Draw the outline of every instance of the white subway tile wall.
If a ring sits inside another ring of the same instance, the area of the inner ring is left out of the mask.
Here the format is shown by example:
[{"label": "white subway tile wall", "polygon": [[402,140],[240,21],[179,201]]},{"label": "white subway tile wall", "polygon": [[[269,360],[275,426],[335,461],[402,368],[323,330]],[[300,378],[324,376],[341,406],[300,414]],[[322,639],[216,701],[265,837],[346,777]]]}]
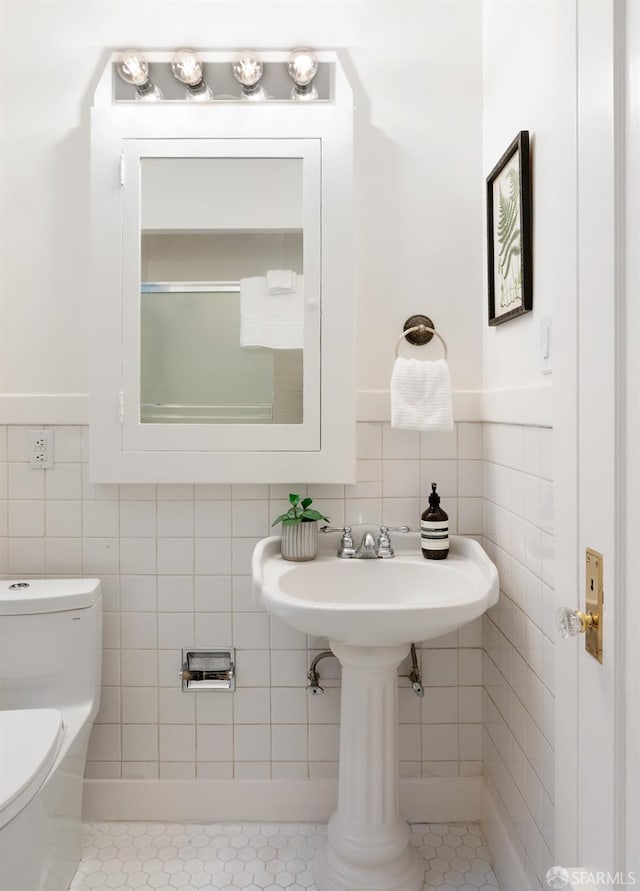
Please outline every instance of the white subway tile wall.
[{"label": "white subway tile wall", "polygon": [[[328,643],[297,633],[262,610],[252,599],[249,560],[256,541],[270,533],[270,522],[285,509],[290,491],[309,494],[335,524],[408,524],[416,528],[432,481],[438,482],[452,530],[479,537],[482,533],[482,424],[461,423],[452,434],[422,434],[393,430],[385,423],[358,424],[358,476],[355,485],[102,485],[89,482],[88,463],[89,429],[77,426],[55,426],[55,466],[48,471],[29,467],[27,431],[36,426],[0,426],[0,576],[99,576],[104,592],[103,687],[100,711],[91,737],[87,775],[94,777],[334,777],[337,772],[341,670],[335,658],[318,664],[325,695],[313,698],[305,691],[309,663]],[[469,776],[481,774],[482,623],[478,620],[460,631],[418,647],[426,691],[424,701],[415,696],[405,678],[400,680],[400,751],[403,776]],[[234,646],[237,650],[237,692],[182,693],[178,676],[182,646]],[[539,510],[546,504],[540,491]]]},{"label": "white subway tile wall", "polygon": [[[500,602],[485,615],[483,625],[483,759],[487,783],[505,823],[533,889],[547,888],[542,878],[553,863],[554,811],[554,601],[552,565],[554,556],[553,517],[552,429],[502,424],[485,424],[483,432],[483,512],[484,546],[500,570]],[[461,658],[475,658],[475,651],[461,651]]]}]

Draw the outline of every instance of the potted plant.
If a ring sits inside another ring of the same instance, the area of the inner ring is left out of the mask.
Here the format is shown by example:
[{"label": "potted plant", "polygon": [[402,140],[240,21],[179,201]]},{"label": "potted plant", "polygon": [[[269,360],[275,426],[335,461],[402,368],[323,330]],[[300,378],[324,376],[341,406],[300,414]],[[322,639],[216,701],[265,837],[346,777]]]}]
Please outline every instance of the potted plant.
[{"label": "potted plant", "polygon": [[282,530],[281,553],[284,559],[298,562],[311,560],[315,559],[317,551],[317,540],[318,520],[324,520],[329,522],[329,518],[310,507],[312,499],[307,497],[302,499],[298,494],[289,494],[289,501],[291,505],[288,511],[275,519],[272,526],[282,523]]}]

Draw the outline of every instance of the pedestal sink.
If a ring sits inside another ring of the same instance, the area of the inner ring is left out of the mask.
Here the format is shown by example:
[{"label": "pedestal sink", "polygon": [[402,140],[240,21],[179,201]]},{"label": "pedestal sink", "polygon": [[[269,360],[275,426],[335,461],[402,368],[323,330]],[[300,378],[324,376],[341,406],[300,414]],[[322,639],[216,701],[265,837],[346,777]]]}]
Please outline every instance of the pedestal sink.
[{"label": "pedestal sink", "polygon": [[336,558],[339,533],[323,536],[317,560],[298,564],[281,559],[279,537],[264,538],[255,548],[252,561],[254,591],[266,609],[296,629],[318,637],[326,637],[342,666],[342,689],[338,809],[329,822],[327,843],[319,852],[313,868],[319,891],[420,891],[424,877],[409,839],[409,830],[398,809],[397,717],[397,668],[408,652],[412,642],[440,636],[478,617],[498,600],[498,578],[496,569],[477,542],[453,535],[448,560],[428,561],[421,556],[419,534],[411,533],[395,537],[396,556],[390,559],[364,560]]}]

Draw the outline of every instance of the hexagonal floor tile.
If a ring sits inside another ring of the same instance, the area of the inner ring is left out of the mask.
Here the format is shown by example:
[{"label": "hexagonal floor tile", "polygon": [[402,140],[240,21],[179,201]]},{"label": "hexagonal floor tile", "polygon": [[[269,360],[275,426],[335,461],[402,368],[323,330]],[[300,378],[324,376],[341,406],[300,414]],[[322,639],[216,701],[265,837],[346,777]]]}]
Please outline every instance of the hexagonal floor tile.
[{"label": "hexagonal floor tile", "polygon": [[[83,857],[70,887],[71,891],[108,891],[121,890],[192,891],[218,889],[229,891],[317,891],[313,880],[312,863],[318,848],[326,839],[326,826],[314,824],[194,824],[124,823],[88,823],[83,826]],[[472,891],[484,888],[499,889],[480,826],[474,823],[416,824],[411,827],[411,841],[424,865],[425,875],[424,891]]]}]

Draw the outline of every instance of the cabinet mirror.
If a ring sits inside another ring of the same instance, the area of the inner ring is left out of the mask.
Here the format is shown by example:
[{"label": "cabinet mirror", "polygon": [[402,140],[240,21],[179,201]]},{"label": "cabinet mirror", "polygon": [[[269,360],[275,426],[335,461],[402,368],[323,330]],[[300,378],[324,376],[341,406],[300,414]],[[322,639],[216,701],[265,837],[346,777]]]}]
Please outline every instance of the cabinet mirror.
[{"label": "cabinet mirror", "polygon": [[272,424],[300,424],[303,420],[304,329],[303,166],[300,158],[145,158],[141,159],[140,414],[141,423]]},{"label": "cabinet mirror", "polygon": [[[124,244],[133,248],[125,254],[125,276],[123,290],[125,411],[123,437],[130,448],[175,448],[189,441],[194,448],[282,449],[319,447],[320,331],[320,176],[318,146],[313,140],[198,140],[196,145],[174,140],[137,140],[126,146],[127,179],[124,188]],[[248,439],[247,425],[260,428]],[[129,405],[135,393],[136,411]]]}]

